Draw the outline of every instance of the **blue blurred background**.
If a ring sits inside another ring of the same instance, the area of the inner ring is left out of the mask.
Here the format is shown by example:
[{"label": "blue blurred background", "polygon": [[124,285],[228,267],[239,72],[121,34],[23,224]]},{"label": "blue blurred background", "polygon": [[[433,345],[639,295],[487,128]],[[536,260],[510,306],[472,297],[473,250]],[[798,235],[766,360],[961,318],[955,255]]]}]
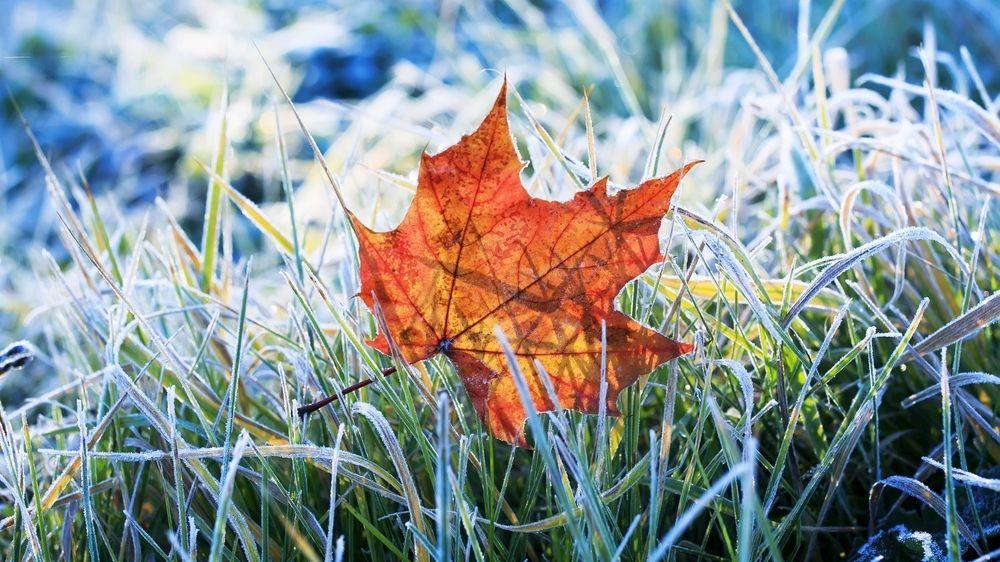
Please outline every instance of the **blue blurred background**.
[{"label": "blue blurred background", "polygon": [[[661,2],[494,0],[467,2],[295,2],[291,1],[229,2],[90,0],[71,1],[1,0],[0,5],[0,80],[21,106],[40,142],[53,160],[85,175],[94,191],[118,190],[124,202],[149,201],[185,177],[178,169],[191,147],[190,134],[202,127],[223,86],[267,89],[260,60],[248,55],[250,42],[257,41],[286,79],[296,101],[364,99],[384,87],[401,65],[415,65],[441,81],[460,81],[468,78],[467,66],[502,69],[530,64],[531,51],[545,46],[531,36],[539,27],[555,34],[587,27],[579,15],[592,7],[609,26],[633,76],[651,96],[672,85],[662,83],[663,67],[693,65],[705,55],[707,30],[718,7],[711,2],[672,0]],[[912,52],[925,38],[927,25],[934,28],[938,51],[955,55],[963,45],[977,62],[988,90],[997,91],[1000,54],[1000,4],[989,0],[943,1],[847,0],[825,45],[848,46],[853,69],[884,74],[907,73],[920,65]],[[37,221],[30,210],[41,205],[44,195],[35,158],[7,100],[0,114],[0,199],[7,229],[30,232]],[[801,8],[808,4],[810,29],[818,26],[830,2],[740,1],[734,5],[781,77],[795,65]],[[599,114],[626,110],[601,84],[613,77],[597,75],[568,59],[565,64],[578,89],[595,84],[594,102]],[[730,32],[723,51],[725,67],[755,67],[754,56],[734,30]],[[494,35],[482,33],[485,22],[524,36],[522,48],[513,49]],[[245,177],[242,185],[259,198],[259,182]],[[652,112],[648,98],[638,100],[647,114]]]}]

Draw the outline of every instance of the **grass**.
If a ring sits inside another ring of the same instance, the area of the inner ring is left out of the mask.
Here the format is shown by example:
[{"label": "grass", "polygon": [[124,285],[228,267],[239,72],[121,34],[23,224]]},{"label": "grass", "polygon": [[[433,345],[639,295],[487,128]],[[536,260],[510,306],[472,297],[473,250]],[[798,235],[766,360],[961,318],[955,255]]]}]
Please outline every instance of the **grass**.
[{"label": "grass", "polygon": [[[529,450],[512,448],[485,435],[450,364],[439,358],[414,366],[396,364],[363,345],[377,322],[356,298],[357,258],[341,202],[380,228],[391,227],[409,203],[418,151],[444,148],[473,126],[496,91],[499,72],[468,71],[459,81],[439,81],[434,69],[402,68],[382,90],[353,106],[261,104],[256,120],[231,115],[254,95],[228,89],[210,127],[212,166],[191,166],[194,179],[209,187],[200,244],[182,227],[177,195],[145,208],[125,208],[112,191],[97,195],[38,146],[61,252],[33,245],[17,269],[4,272],[4,309],[15,317],[12,332],[29,339],[35,360],[24,371],[24,345],[0,359],[6,383],[39,373],[46,378],[22,402],[2,404],[0,544],[4,559],[334,560],[416,558],[420,560],[688,560],[829,559],[849,556],[877,532],[900,524],[928,533],[948,560],[996,556],[998,520],[980,499],[996,491],[1000,456],[997,317],[1000,121],[971,56],[935,52],[934,28],[925,29],[920,76],[852,75],[846,51],[824,46],[843,5],[835,1],[812,32],[807,28],[785,79],[773,68],[737,9],[722,1],[713,9],[698,62],[662,71],[663,88],[650,86],[617,47],[611,27],[585,2],[567,2],[575,33],[549,37],[529,5],[511,2],[523,19],[520,28],[480,14],[464,21],[510,55],[512,127],[530,166],[523,179],[535,196],[562,197],[604,173],[623,186],[700,158],[663,225],[666,259],[621,292],[620,309],[667,334],[698,344],[698,353],[661,367],[622,394],[617,418],[561,411],[528,417]],[[256,166],[278,187],[266,201],[251,200],[228,181]],[[296,408],[368,377],[376,382],[303,419]],[[728,69],[720,53],[734,41],[750,45],[758,70]],[[465,52],[442,32],[439,58],[460,61]],[[241,124],[251,123],[268,142],[239,143]],[[313,123],[332,115],[347,122],[336,137]]]}]

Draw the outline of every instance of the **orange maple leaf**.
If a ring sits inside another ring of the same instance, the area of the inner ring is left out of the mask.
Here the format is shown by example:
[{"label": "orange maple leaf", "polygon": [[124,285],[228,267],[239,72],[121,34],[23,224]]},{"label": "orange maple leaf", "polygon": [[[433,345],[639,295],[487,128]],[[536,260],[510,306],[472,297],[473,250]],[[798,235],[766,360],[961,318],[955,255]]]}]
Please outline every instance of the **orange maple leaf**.
[{"label": "orange maple leaf", "polygon": [[627,190],[608,195],[606,177],[564,203],[532,198],[519,181],[522,168],[506,119],[506,81],[492,108],[479,128],[436,156],[422,154],[416,193],[402,222],[391,232],[374,232],[350,215],[360,245],[361,297],[369,308],[381,314],[387,328],[368,344],[387,355],[394,346],[406,362],[415,363],[441,353],[453,363],[481,420],[495,438],[523,445],[524,409],[503,351],[493,332],[498,324],[508,337],[538,412],[554,409],[534,364],[536,359],[547,373],[562,407],[596,413],[599,408],[603,322],[606,328],[607,413],[616,414],[615,401],[621,390],[663,363],[691,351],[693,346],[666,338],[614,309],[614,299],[624,285],[661,259],[657,232],[678,183],[692,165]]}]

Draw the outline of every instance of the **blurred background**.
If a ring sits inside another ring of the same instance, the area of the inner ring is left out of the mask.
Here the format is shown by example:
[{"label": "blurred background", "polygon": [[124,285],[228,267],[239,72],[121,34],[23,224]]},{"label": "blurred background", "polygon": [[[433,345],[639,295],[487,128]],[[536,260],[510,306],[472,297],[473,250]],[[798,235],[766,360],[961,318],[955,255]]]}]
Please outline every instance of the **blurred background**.
[{"label": "blurred background", "polygon": [[[174,200],[186,227],[197,230],[206,182],[192,159],[211,160],[221,100],[228,87],[230,141],[236,152],[259,154],[264,162],[238,158],[227,171],[234,184],[255,202],[277,193],[271,109],[278,97],[275,87],[253,45],[255,41],[307,118],[308,125],[325,148],[337,142],[377,160],[367,147],[376,135],[400,135],[404,150],[364,165],[409,171],[415,146],[440,144],[434,127],[450,122],[462,108],[443,96],[493,96],[479,90],[504,71],[523,89],[532,89],[530,100],[559,111],[570,112],[586,87],[603,131],[616,126],[609,119],[640,115],[653,122],[696,80],[699,84],[726,79],[721,69],[759,69],[752,50],[729,24],[720,3],[677,1],[508,0],[460,2],[339,2],[285,1],[221,2],[93,0],[68,1],[2,0],[0,4],[0,82],[21,108],[45,153],[71,176],[83,176],[97,194],[114,189],[117,201],[129,205],[162,197]],[[822,48],[847,47],[851,78],[866,72],[905,77],[920,74],[915,48],[930,39],[946,65],[960,67],[959,48],[965,46],[978,67],[987,90],[995,93],[1000,79],[1000,5],[990,0],[941,1],[849,0],[835,3],[837,14]],[[49,232],[42,173],[10,103],[5,100],[0,117],[0,207],[3,213],[5,245]],[[830,1],[734,1],[734,6],[779,76],[787,77],[831,6]],[[746,79],[730,96],[746,95],[754,83]],[[942,74],[942,88],[969,88]],[[716,76],[691,76],[695,67],[720,73]]]}]

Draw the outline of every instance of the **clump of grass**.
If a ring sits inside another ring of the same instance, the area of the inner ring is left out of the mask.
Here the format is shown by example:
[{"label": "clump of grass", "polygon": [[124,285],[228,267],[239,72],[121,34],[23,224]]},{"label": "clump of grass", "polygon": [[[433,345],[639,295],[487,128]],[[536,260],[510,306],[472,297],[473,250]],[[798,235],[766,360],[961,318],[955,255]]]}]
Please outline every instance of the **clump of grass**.
[{"label": "clump of grass", "polygon": [[[1000,133],[994,101],[980,86],[973,61],[947,66],[955,83],[976,86],[947,92],[936,81],[941,54],[925,48],[921,78],[851,75],[847,51],[823,49],[828,19],[803,39],[793,71],[784,79],[770,66],[736,11],[723,1],[709,30],[704,59],[694,67],[664,71],[664,89],[644,89],[616,48],[609,27],[584,3],[569,2],[580,33],[543,44],[529,63],[511,58],[506,70],[519,92],[511,106],[515,133],[531,164],[524,181],[537,196],[564,196],[602,173],[629,185],[698,157],[708,161],[689,176],[663,230],[667,259],[623,290],[618,306],[643,322],[698,345],[697,354],[662,367],[622,394],[618,419],[561,411],[529,418],[530,450],[509,448],[484,434],[451,366],[441,359],[414,366],[395,364],[363,345],[377,323],[358,301],[355,248],[337,198],[380,227],[390,226],[408,202],[418,150],[446,146],[468,129],[495,90],[491,73],[441,83],[434,72],[402,67],[387,87],[347,112],[320,105],[299,108],[307,128],[310,112],[334,111],[349,125],[310,165],[311,136],[289,128],[298,116],[279,102],[267,150],[236,149],[227,138],[223,103],[213,167],[203,167],[209,219],[199,245],[179,226],[170,200],[139,213],[118,209],[113,192],[96,198],[75,176],[55,172],[38,146],[66,258],[59,263],[43,250],[9,281],[8,293],[33,306],[18,322],[51,380],[21,405],[3,405],[1,546],[5,559],[396,559],[444,560],[777,559],[847,556],[875,534],[902,522],[929,531],[948,558],[986,555],[997,548],[995,513],[980,510],[975,489],[996,490],[997,404],[997,210]],[[271,149],[277,200],[258,206],[226,181]],[[618,99],[595,111],[562,60],[590,42],[598,46],[581,75],[609,78],[601,97]],[[727,71],[714,54],[732,30],[759,55],[760,71]],[[304,419],[297,407],[367,378],[376,381]],[[488,37],[518,53],[520,28],[473,17]],[[521,6],[527,31],[539,32],[529,6]]]}]

